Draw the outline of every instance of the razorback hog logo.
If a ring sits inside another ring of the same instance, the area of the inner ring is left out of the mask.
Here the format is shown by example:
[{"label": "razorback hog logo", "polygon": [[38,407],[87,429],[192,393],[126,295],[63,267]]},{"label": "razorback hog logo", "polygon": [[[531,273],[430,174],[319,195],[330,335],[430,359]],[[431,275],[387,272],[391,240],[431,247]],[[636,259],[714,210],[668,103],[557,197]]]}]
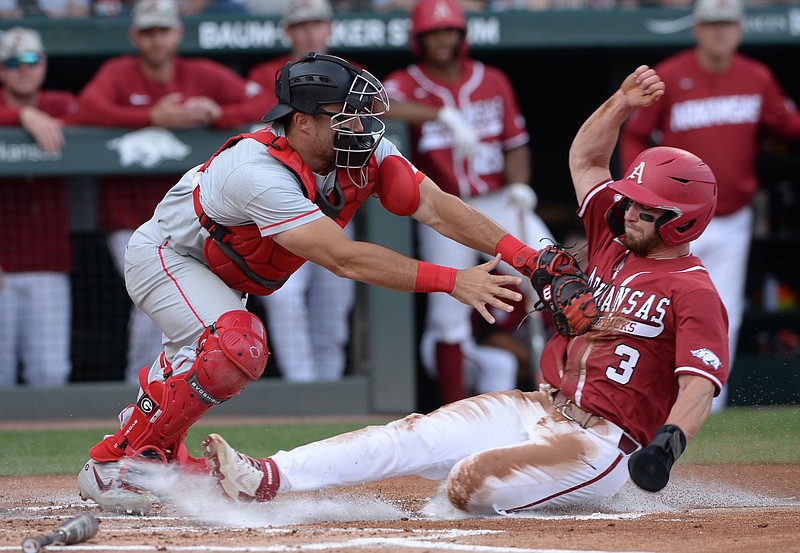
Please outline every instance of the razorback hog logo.
[{"label": "razorback hog logo", "polygon": [[706,348],[700,348],[695,350],[691,350],[691,354],[695,357],[699,359],[706,365],[710,366],[715,370],[719,370],[721,366],[721,361],[715,353],[710,350]]},{"label": "razorback hog logo", "polygon": [[124,167],[136,165],[148,168],[155,167],[165,160],[182,160],[191,153],[191,147],[179,140],[176,136],[166,129],[152,127],[148,127],[112,139],[107,142],[107,147],[112,150],[116,150],[119,154],[120,164]]}]

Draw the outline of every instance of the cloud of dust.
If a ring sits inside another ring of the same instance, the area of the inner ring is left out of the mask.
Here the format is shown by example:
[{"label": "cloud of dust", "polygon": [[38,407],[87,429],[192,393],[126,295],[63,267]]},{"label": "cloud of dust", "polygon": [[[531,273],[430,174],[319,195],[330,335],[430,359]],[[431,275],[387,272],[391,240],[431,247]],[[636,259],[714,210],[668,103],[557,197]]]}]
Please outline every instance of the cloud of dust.
[{"label": "cloud of dust", "polygon": [[611,501],[610,509],[615,512],[628,512],[647,513],[677,511],[690,509],[760,507],[799,505],[797,499],[788,497],[782,498],[765,496],[745,491],[725,483],[684,476],[671,482],[659,493],[651,493],[640,489],[629,481]]},{"label": "cloud of dust", "polygon": [[[603,504],[548,508],[517,512],[514,516],[541,518],[568,518],[572,519],[595,518],[607,518],[612,519],[633,518],[654,513],[677,512],[694,509],[721,508],[744,508],[800,505],[798,498],[790,497],[770,497],[745,491],[728,484],[691,477],[682,477],[673,481],[661,492],[653,493],[642,490],[629,481],[623,487],[611,501]],[[447,500],[444,490],[440,488],[436,495],[426,504],[422,511],[424,516],[436,519],[453,520],[467,517],[463,512],[455,510]]]},{"label": "cloud of dust", "polygon": [[260,528],[314,522],[334,522],[396,520],[410,515],[397,507],[373,497],[343,493],[342,489],[331,493],[319,492],[281,496],[267,503],[241,503],[232,501],[225,496],[212,475],[188,474],[176,466],[144,461],[130,460],[125,462],[129,471],[125,476],[126,481],[159,497],[162,503],[169,505],[187,516],[199,521],[222,526],[245,528]]},{"label": "cloud of dust", "polygon": [[[126,463],[130,470],[126,478],[131,483],[160,497],[162,502],[171,506],[193,519],[216,525],[245,528],[261,528],[313,522],[335,522],[397,520],[404,517],[450,520],[475,518],[453,508],[447,500],[443,485],[418,514],[406,512],[391,503],[364,494],[354,494],[342,489],[282,495],[267,503],[239,503],[229,500],[217,486],[215,479],[209,475],[188,474],[174,465],[132,460]],[[799,505],[800,501],[792,497],[781,498],[764,496],[742,490],[728,484],[691,477],[683,477],[673,481],[660,493],[651,493],[641,490],[629,481],[611,501],[602,505],[576,506],[520,512],[513,516],[545,518],[633,518],[650,513],[678,512],[691,509],[761,507]]]}]

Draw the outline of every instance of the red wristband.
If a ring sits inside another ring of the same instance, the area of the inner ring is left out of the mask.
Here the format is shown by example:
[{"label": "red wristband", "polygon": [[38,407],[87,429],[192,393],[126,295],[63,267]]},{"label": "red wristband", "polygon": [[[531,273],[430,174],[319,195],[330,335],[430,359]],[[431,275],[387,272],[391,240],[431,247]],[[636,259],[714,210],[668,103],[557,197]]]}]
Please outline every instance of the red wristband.
[{"label": "red wristband", "polygon": [[415,292],[442,292],[451,293],[454,289],[457,271],[456,269],[419,261],[415,287]]},{"label": "red wristband", "polygon": [[495,249],[495,254],[500,253],[502,256],[502,260],[509,264],[526,276],[530,277],[533,271],[534,262],[539,253],[510,234],[506,234],[497,243]]}]

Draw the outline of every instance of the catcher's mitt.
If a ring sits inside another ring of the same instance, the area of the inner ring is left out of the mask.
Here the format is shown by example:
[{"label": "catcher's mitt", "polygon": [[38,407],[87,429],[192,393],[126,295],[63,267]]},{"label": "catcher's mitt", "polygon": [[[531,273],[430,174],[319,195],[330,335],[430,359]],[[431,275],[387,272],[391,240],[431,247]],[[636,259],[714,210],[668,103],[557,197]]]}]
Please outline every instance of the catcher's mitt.
[{"label": "catcher's mitt", "polygon": [[562,247],[557,245],[550,245],[539,251],[536,267],[531,276],[531,282],[540,297],[537,307],[548,309],[552,314],[558,332],[565,336],[575,336],[585,334],[600,315],[593,294],[594,290],[588,285],[588,280],[574,257]]}]

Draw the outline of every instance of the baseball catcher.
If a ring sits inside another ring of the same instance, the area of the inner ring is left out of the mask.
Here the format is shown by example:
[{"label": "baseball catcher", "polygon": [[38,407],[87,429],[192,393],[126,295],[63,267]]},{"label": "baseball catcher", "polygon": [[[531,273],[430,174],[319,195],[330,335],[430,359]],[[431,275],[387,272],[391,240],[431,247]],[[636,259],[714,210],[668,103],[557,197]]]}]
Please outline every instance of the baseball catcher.
[{"label": "baseball catcher", "polygon": [[[244,294],[266,296],[278,289],[308,260],[342,277],[398,291],[448,294],[492,323],[496,322],[486,306],[511,311],[522,295],[510,288],[523,282],[518,276],[492,274],[498,264],[518,250],[526,253],[518,257],[535,262],[539,255],[486,215],[441,189],[432,179],[412,165],[385,136],[385,124],[378,118],[390,108],[383,84],[368,71],[337,57],[311,52],[296,62],[288,62],[276,77],[276,103],[262,120],[269,126],[232,137],[201,166],[189,169],[156,207],[153,218],[137,230],[129,242],[126,257],[126,287],[133,301],[158,324],[168,338],[158,359],[140,373],[140,391],[135,402],[122,410],[119,430],[97,442],[77,480],[80,495],[107,510],[135,514],[148,513],[153,503],[147,495],[122,481],[122,460],[147,454],[200,472],[209,468],[205,460],[190,457],[184,443],[188,430],[211,409],[237,396],[249,383],[262,377],[270,354],[266,330],[257,316],[241,308]],[[445,237],[493,257],[492,261],[464,269],[416,260],[376,244],[350,239],[343,230],[368,198],[375,196],[389,213],[411,218]]]}]

